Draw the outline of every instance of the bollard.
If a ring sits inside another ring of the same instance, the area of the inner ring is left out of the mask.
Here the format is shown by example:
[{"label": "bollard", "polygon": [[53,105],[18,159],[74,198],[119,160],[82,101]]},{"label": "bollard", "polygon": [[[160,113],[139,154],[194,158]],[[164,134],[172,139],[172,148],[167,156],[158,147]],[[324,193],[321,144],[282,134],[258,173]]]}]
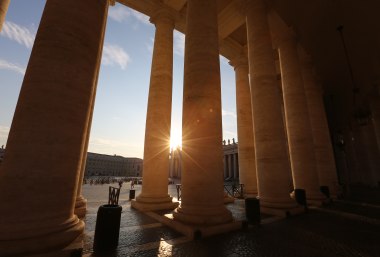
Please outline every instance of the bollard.
[{"label": "bollard", "polygon": [[129,192],[129,200],[134,199],[135,199],[135,190],[133,189],[132,188]]},{"label": "bollard", "polygon": [[297,203],[301,205],[305,206],[305,208],[307,207],[306,192],[304,189],[296,189],[294,190],[295,194],[295,198]]},{"label": "bollard", "polygon": [[327,198],[329,199],[330,197],[329,187],[327,186],[320,186],[320,190],[326,197]]},{"label": "bollard", "polygon": [[249,223],[252,224],[260,224],[261,219],[260,210],[260,202],[258,198],[246,198],[245,201],[246,218]]},{"label": "bollard", "polygon": [[117,248],[118,244],[120,227],[120,223],[122,207],[119,205],[103,205],[99,207],[97,215],[95,231],[93,248],[95,252],[101,252],[114,250]]}]

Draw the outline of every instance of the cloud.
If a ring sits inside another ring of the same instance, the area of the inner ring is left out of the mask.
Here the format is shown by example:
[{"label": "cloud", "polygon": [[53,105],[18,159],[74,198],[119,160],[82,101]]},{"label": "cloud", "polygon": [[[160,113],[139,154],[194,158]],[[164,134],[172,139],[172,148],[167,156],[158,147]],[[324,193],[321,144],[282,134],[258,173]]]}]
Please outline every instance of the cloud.
[{"label": "cloud", "polygon": [[236,113],[224,110],[222,110],[222,116],[231,116],[235,118],[237,117],[236,114]]},{"label": "cloud", "polygon": [[174,53],[180,56],[184,56],[184,51],[185,39],[185,35],[175,30],[174,33]]},{"label": "cloud", "polygon": [[106,42],[103,48],[102,63],[102,64],[108,66],[112,66],[116,65],[120,66],[121,69],[125,70],[127,66],[131,60],[129,56],[124,50],[124,49],[117,45],[110,44]]},{"label": "cloud", "polygon": [[121,22],[126,21],[131,15],[131,11],[130,13],[129,9],[122,5],[118,5],[114,7],[112,7],[110,8],[108,14],[109,17],[114,20],[121,23]]},{"label": "cloud", "polygon": [[[149,22],[150,17],[144,14],[127,7],[122,5],[115,5],[117,6],[109,8],[108,16],[112,19],[116,21],[121,23],[129,20],[130,16],[131,17],[135,20],[146,25],[151,25],[150,20]],[[137,28],[136,26],[133,27]]]},{"label": "cloud", "polygon": [[151,24],[149,20],[150,18],[150,17],[145,15],[145,14],[139,12],[132,9],[130,9],[131,13],[132,16],[139,21],[144,24],[149,25]]},{"label": "cloud", "polygon": [[35,31],[19,25],[10,21],[6,21],[3,26],[3,28],[1,32],[0,31],[0,35],[5,37],[27,47],[29,49],[31,49],[33,45],[35,38]]},{"label": "cloud", "polygon": [[5,60],[0,59],[0,69],[3,69],[12,71],[17,72],[23,75],[25,74],[25,67],[23,67],[17,64],[11,63]]}]

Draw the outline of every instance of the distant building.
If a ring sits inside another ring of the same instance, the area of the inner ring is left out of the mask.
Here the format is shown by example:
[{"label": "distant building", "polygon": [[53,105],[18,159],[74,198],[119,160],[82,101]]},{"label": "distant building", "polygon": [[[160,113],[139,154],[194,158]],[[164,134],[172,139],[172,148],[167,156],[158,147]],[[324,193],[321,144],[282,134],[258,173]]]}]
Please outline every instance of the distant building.
[{"label": "distant building", "polygon": [[5,151],[4,146],[1,146],[0,151],[0,165],[3,160],[3,157],[5,153]]},{"label": "distant building", "polygon": [[238,151],[238,145],[234,138],[233,137],[232,142],[228,138],[227,142],[227,144],[225,140],[223,140],[223,148],[224,160],[223,158],[224,166],[224,179],[227,180],[238,180],[239,178],[239,172]]},{"label": "distant building", "polygon": [[85,176],[116,176],[137,177],[141,177],[142,175],[143,160],[139,158],[128,158],[116,155],[110,155],[100,154],[88,152],[87,157],[85,172]]},{"label": "distant building", "polygon": [[[234,138],[232,141],[229,138],[227,141],[223,140],[223,146],[224,160],[223,158],[224,166],[224,180],[239,180],[239,173],[238,150],[238,145]],[[169,172],[169,178],[181,178],[182,168],[182,153],[181,149],[177,148],[171,150],[169,157],[170,161]]]}]

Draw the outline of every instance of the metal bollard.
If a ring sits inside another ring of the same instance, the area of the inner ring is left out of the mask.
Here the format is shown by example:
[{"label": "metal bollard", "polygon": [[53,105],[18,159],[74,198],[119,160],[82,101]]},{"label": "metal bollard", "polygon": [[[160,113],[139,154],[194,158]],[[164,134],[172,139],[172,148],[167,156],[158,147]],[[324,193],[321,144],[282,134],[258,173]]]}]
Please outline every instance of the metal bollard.
[{"label": "metal bollard", "polygon": [[110,251],[116,249],[118,245],[120,226],[121,215],[122,207],[119,205],[110,205],[106,204],[108,205],[103,205],[99,207],[97,215],[95,231],[93,248],[95,252]]},{"label": "metal bollard", "polygon": [[246,218],[249,223],[252,224],[260,224],[261,220],[260,207],[260,200],[257,198],[246,198],[245,201]]},{"label": "metal bollard", "polygon": [[135,190],[133,189],[132,188],[129,192],[129,200],[134,199],[135,199]]},{"label": "metal bollard", "polygon": [[305,206],[305,208],[307,207],[306,192],[304,189],[296,189],[294,190],[296,202],[301,205]]},{"label": "metal bollard", "polygon": [[327,186],[320,186],[320,191],[327,197],[325,198],[330,198],[330,196],[329,187]]}]

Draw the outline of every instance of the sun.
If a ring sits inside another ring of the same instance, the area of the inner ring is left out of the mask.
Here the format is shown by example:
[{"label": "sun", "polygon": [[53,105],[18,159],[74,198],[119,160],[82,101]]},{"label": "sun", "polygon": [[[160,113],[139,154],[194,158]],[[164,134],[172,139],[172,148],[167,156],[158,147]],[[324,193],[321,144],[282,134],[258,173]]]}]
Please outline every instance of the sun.
[{"label": "sun", "polygon": [[181,148],[182,146],[182,133],[178,130],[174,129],[173,128],[171,132],[170,143],[170,148],[173,149]]}]

